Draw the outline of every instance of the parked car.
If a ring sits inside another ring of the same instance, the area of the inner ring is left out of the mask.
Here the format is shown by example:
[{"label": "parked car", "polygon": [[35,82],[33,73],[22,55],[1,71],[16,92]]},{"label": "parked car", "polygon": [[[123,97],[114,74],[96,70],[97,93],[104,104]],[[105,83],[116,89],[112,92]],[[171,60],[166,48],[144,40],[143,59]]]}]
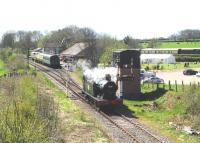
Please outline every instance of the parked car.
[{"label": "parked car", "polygon": [[164,83],[164,80],[158,77],[154,77],[156,76],[152,77],[151,77],[142,81],[145,83]]},{"label": "parked car", "polygon": [[195,75],[198,77],[200,77],[200,71]]},{"label": "parked car", "polygon": [[151,71],[147,71],[144,69],[140,69],[140,76],[141,74],[145,77],[143,78],[148,78],[156,75],[155,74],[155,73]]},{"label": "parked car", "polygon": [[143,80],[144,80],[145,76],[144,78],[144,73],[140,73],[140,79]]},{"label": "parked car", "polygon": [[186,75],[195,75],[199,72],[192,69],[187,69],[183,71],[183,74]]}]

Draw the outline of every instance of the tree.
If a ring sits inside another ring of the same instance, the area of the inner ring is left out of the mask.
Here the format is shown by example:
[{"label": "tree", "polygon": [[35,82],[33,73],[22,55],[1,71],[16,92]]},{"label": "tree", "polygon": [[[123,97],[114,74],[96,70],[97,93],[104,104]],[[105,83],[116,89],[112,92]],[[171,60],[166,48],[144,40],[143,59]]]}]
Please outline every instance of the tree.
[{"label": "tree", "polygon": [[185,41],[189,41],[193,40],[191,41],[198,40],[200,39],[200,30],[190,29],[186,29],[184,30],[183,30],[179,32],[176,34],[171,35],[169,38],[170,39],[172,39],[173,41],[173,39]]},{"label": "tree", "polygon": [[140,44],[139,43],[140,41],[136,39],[134,39],[130,36],[126,36],[126,38],[125,36],[123,40],[126,45],[128,45],[128,47],[133,49],[137,49],[141,48]]},{"label": "tree", "polygon": [[158,48],[158,45],[159,47],[161,43],[160,43],[158,39],[154,38],[152,39],[148,42],[148,46],[146,47],[151,48]]},{"label": "tree", "polygon": [[92,65],[92,67],[96,66],[98,62],[98,57],[97,59],[98,55],[96,45],[96,38],[97,36],[96,31],[95,33],[92,29],[88,28],[81,28],[79,31],[82,36],[80,40],[83,42],[87,43],[88,45],[88,52],[86,52],[86,55],[87,59],[91,61]]},{"label": "tree", "polygon": [[15,33],[5,33],[2,38],[2,44],[3,48],[5,48],[9,47],[14,48],[15,37]]},{"label": "tree", "polygon": [[128,49],[128,46],[122,42],[120,42],[116,40],[115,41],[111,46],[107,47],[106,46],[105,52],[101,55],[100,60],[101,63],[106,64],[110,64],[112,61],[113,51],[117,50],[118,49]]}]

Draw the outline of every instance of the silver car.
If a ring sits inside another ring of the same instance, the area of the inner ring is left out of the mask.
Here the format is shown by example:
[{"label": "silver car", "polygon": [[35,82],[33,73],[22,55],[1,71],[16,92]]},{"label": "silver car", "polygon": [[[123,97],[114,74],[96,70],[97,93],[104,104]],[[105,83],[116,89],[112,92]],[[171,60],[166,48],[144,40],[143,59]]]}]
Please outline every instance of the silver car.
[{"label": "silver car", "polygon": [[164,80],[158,77],[151,77],[142,81],[145,83],[164,83]]}]

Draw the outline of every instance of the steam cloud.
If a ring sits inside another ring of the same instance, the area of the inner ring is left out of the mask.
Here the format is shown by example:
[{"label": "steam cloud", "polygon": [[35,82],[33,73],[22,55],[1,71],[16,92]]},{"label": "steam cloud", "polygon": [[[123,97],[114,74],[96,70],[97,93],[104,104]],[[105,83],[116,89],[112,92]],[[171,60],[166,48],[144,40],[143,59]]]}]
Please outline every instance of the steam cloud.
[{"label": "steam cloud", "polygon": [[104,84],[106,82],[105,80],[105,76],[106,74],[110,74],[111,76],[112,81],[116,82],[115,81],[118,79],[116,78],[117,72],[117,68],[113,67],[108,67],[104,68],[99,68],[87,69],[84,71],[84,75],[87,81],[91,82],[95,82],[100,84]]}]

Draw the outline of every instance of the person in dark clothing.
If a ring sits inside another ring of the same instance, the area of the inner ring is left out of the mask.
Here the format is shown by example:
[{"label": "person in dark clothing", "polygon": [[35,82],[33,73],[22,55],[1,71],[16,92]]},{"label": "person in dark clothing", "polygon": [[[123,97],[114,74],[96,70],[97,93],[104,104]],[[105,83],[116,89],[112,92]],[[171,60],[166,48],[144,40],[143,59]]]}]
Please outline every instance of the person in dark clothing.
[{"label": "person in dark clothing", "polygon": [[116,82],[111,81],[111,78],[110,74],[106,74],[106,77],[105,77],[107,81],[108,82],[104,85],[103,90],[103,99],[106,99],[111,100],[116,98],[116,92],[118,88],[116,84],[114,83]]},{"label": "person in dark clothing", "polygon": [[98,83],[97,85],[94,81],[93,86],[93,93],[94,97],[96,97],[101,94],[101,89]]}]

